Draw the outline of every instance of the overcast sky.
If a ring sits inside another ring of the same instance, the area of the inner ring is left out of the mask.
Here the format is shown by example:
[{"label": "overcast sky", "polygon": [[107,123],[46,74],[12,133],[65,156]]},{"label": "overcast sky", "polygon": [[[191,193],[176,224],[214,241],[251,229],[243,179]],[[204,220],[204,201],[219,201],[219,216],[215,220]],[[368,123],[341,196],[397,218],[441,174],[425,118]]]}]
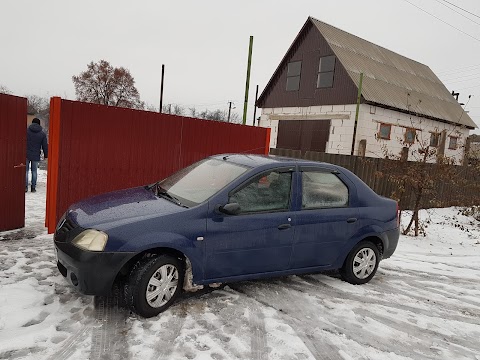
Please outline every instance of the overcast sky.
[{"label": "overcast sky", "polygon": [[[161,65],[166,64],[164,103],[175,103],[199,109],[226,109],[228,101],[235,101],[237,113],[241,114],[243,107],[249,36],[253,34],[254,40],[249,107],[249,122],[251,122],[256,85],[263,89],[307,18],[311,16],[429,66],[444,82],[448,89],[460,91],[460,101],[466,103],[469,95],[473,95],[466,109],[480,127],[480,18],[466,13],[442,0],[337,0],[333,1],[307,0],[286,1],[282,0],[192,0],[162,1],[88,0],[76,1],[54,0],[0,0],[0,83],[16,95],[59,96],[74,100],[75,94],[71,77],[85,70],[90,61],[106,60],[116,67],[123,66],[131,71],[143,101],[158,106],[159,100]],[[480,16],[480,0],[448,0],[453,4]],[[418,9],[409,2],[440,18],[443,22]]]}]

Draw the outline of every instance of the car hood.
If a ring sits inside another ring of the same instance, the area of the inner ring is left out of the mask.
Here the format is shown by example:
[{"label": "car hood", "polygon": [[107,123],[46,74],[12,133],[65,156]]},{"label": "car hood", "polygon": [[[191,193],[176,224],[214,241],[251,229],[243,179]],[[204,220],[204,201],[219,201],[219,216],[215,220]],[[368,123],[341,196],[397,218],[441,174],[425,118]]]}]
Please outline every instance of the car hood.
[{"label": "car hood", "polygon": [[165,199],[155,196],[152,191],[142,187],[123,190],[107,193],[85,199],[72,205],[68,211],[68,217],[85,229],[114,222],[119,223],[135,219],[153,217],[157,217],[187,210]]}]

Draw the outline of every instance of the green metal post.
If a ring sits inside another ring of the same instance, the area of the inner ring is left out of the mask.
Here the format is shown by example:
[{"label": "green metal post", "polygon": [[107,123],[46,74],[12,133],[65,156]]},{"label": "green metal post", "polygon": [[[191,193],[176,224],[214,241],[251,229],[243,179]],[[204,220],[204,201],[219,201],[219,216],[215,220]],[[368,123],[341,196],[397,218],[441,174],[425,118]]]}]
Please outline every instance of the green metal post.
[{"label": "green metal post", "polygon": [[354,151],[356,138],[356,134],[358,121],[359,111],[360,106],[362,89],[363,77],[364,73],[360,73],[360,77],[358,89],[357,101],[355,119],[353,135],[352,146],[351,151],[351,155],[354,155]]},{"label": "green metal post", "polygon": [[243,116],[243,125],[247,124],[246,123],[247,110],[248,102],[249,85],[250,79],[251,61],[252,57],[253,41],[253,36],[250,36],[249,51],[248,59],[247,72],[246,85],[245,94],[245,98]]}]

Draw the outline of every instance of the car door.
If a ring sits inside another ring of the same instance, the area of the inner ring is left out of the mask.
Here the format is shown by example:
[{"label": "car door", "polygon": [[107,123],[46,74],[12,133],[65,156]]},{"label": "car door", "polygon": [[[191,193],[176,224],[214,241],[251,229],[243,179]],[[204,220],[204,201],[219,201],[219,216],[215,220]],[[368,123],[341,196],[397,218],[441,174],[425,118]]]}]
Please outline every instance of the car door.
[{"label": "car door", "polygon": [[346,178],[342,178],[340,173],[327,169],[307,167],[301,169],[301,180],[299,186],[301,190],[301,208],[297,213],[295,235],[292,258],[292,268],[301,268],[327,266],[333,263],[338,256],[341,248],[358,231],[358,208],[354,207],[352,200],[356,193],[354,186]]},{"label": "car door", "polygon": [[285,270],[289,268],[294,232],[294,213],[291,209],[292,199],[293,168],[271,169],[254,176],[227,194],[224,202],[240,204],[240,210],[238,214],[234,215],[223,214],[218,211],[212,210],[207,221],[207,234],[205,238],[205,279],[216,279]]}]

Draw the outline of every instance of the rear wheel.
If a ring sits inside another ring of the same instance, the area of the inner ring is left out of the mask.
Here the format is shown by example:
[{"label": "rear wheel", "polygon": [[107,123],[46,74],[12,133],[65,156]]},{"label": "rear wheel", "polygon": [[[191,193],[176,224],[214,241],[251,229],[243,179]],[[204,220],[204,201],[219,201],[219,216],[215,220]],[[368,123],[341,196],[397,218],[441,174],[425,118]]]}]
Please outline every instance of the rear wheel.
[{"label": "rear wheel", "polygon": [[373,278],[377,270],[380,259],[380,254],[376,245],[369,241],[362,241],[353,248],[347,257],[342,268],[341,267],[340,273],[343,279],[348,282],[355,285],[367,283]]},{"label": "rear wheel", "polygon": [[166,255],[159,256],[137,262],[132,269],[129,277],[125,286],[125,295],[126,301],[131,310],[144,317],[152,317],[157,315],[165,310],[170,306],[181,291],[184,277],[184,266],[180,259]]}]

